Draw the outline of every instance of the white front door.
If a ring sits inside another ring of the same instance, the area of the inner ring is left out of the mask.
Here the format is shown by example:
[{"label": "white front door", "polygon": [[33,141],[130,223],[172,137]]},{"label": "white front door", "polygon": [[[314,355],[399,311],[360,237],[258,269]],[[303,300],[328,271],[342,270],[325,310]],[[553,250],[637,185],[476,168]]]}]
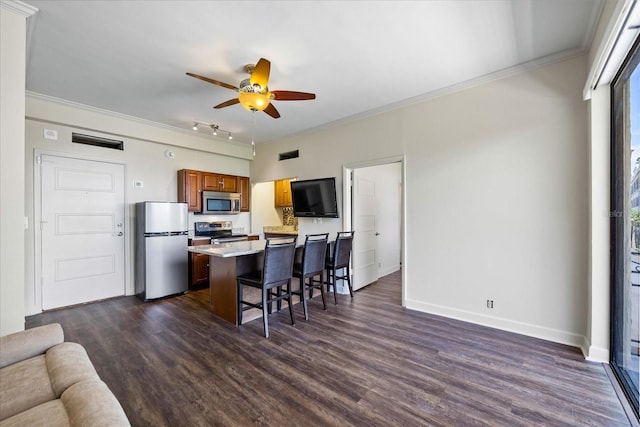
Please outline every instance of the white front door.
[{"label": "white front door", "polygon": [[352,257],[353,275],[353,289],[357,290],[377,280],[378,278],[377,245],[376,238],[377,234],[376,205],[376,188],[372,168],[363,168],[353,170],[353,198],[354,204],[353,211],[354,215],[353,224],[354,236]]},{"label": "white front door", "polygon": [[46,155],[42,155],[40,167],[41,192],[42,300],[43,309],[49,309],[123,295],[125,291],[124,268],[124,219],[125,209],[124,186],[124,165]]}]

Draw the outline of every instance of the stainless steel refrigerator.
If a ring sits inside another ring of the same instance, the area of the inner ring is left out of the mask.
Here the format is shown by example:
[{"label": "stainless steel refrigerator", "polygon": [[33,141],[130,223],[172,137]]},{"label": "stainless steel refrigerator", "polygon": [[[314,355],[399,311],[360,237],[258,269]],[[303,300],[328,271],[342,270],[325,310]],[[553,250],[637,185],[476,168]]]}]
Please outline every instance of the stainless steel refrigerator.
[{"label": "stainless steel refrigerator", "polygon": [[146,301],[172,295],[185,293],[188,288],[188,254],[187,250],[188,242],[188,211],[186,203],[157,202],[141,202],[136,204],[136,223],[135,292],[142,300]]}]

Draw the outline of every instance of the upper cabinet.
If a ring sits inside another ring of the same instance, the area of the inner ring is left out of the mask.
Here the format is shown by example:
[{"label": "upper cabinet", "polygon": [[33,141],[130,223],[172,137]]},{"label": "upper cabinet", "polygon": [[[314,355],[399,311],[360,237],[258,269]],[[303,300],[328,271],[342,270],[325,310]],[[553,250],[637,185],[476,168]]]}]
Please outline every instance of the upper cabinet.
[{"label": "upper cabinet", "polygon": [[249,177],[237,176],[237,187],[241,196],[240,203],[241,212],[248,212],[250,209],[250,181]]},{"label": "upper cabinet", "polygon": [[183,169],[178,171],[178,202],[187,202],[189,212],[202,212],[202,191],[214,191],[240,193],[241,197],[241,212],[248,212],[250,207],[249,200],[250,185],[248,177],[243,177],[232,175],[219,174],[210,172]]},{"label": "upper cabinet", "polygon": [[202,172],[191,170],[178,170],[178,202],[186,202],[188,205],[188,211],[197,212],[202,212]]},{"label": "upper cabinet", "polygon": [[202,191],[209,191],[230,192],[234,193],[238,192],[237,177],[234,175],[226,175],[206,172],[202,172]]},{"label": "upper cabinet", "polygon": [[280,180],[276,180],[274,184],[274,192],[275,190],[274,199],[274,207],[292,207],[292,201],[290,183],[293,179],[282,179]]}]

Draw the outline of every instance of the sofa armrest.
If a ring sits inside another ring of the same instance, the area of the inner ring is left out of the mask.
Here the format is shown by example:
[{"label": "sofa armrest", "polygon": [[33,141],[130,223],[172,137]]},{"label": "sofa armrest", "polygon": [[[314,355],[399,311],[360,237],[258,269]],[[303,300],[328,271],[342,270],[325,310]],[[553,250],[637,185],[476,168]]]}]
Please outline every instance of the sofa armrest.
[{"label": "sofa armrest", "polygon": [[60,324],[55,323],[37,327],[1,337],[0,338],[0,368],[4,367],[35,356],[43,354],[50,348],[65,341],[63,330]]}]

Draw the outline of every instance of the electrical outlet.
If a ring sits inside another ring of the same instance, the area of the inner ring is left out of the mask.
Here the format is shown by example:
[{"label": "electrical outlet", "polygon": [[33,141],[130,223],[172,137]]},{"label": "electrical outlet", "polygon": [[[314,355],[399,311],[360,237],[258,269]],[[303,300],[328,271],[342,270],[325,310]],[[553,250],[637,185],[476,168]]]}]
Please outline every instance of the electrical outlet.
[{"label": "electrical outlet", "polygon": [[494,302],[495,301],[487,299],[489,300],[486,300],[486,307],[490,309],[493,309],[494,307]]}]

